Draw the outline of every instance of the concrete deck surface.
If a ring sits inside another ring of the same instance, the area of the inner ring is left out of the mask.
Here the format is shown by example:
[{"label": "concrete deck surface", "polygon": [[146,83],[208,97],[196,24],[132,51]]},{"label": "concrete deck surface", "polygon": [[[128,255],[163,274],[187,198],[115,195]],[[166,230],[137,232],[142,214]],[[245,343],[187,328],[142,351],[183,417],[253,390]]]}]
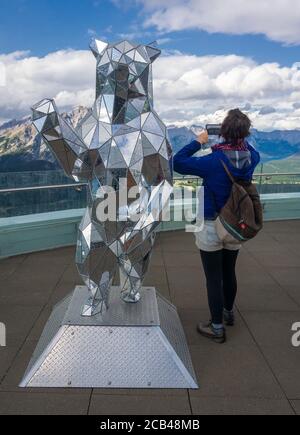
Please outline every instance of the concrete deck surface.
[{"label": "concrete deck surface", "polygon": [[300,415],[300,348],[291,346],[292,324],[300,321],[300,221],[267,223],[264,230],[257,239],[248,243],[241,252],[238,265],[239,285],[237,326],[228,330],[228,344],[216,345],[199,336],[195,328],[198,321],[209,317],[204,277],[198,252],[194,244],[193,235],[182,232],[159,233],[151,266],[145,285],[153,285],[177,306],[185,329],[192,357],[201,387],[198,391],[122,390],[21,390],[18,386],[54,304],[60,300],[73,289],[75,285],[81,283],[74,264],[74,248],[66,248],[21,256],[1,261],[0,266],[1,287],[0,292],[0,321],[7,325],[7,347],[0,349],[0,414],[121,414],[172,415],[233,414]]}]

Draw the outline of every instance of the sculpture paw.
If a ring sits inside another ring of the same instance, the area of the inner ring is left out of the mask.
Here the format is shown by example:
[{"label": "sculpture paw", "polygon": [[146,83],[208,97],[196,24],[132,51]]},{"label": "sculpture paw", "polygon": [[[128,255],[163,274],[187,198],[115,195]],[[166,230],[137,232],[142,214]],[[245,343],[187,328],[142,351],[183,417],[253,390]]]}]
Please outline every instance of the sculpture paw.
[{"label": "sculpture paw", "polygon": [[55,103],[53,99],[43,99],[32,107],[32,115],[33,121],[40,118],[44,116],[46,116],[54,112],[56,112],[56,107]]}]

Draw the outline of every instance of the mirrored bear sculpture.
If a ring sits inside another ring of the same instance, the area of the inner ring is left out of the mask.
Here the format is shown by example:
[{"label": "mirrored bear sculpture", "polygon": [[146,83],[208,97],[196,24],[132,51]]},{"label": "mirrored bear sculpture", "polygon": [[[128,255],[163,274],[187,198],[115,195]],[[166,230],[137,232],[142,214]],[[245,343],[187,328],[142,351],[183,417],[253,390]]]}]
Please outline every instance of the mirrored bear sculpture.
[{"label": "mirrored bear sculpture", "polygon": [[[82,315],[91,316],[102,312],[108,308],[110,288],[117,273],[120,272],[121,296],[125,302],[138,302],[143,279],[148,268],[155,237],[155,231],[161,220],[163,211],[172,192],[172,168],[171,164],[172,152],[167,136],[166,128],[153,108],[152,62],[161,54],[154,44],[139,45],[124,41],[111,45],[94,39],[91,45],[91,49],[96,58],[96,99],[93,107],[75,129],[58,113],[54,100],[44,100],[33,107],[33,123],[43,139],[53,152],[68,176],[88,184],[88,205],[79,229],[76,259],[79,272],[90,293],[90,297],[83,308]],[[107,198],[107,186],[115,190],[115,218],[105,220],[99,215]],[[125,204],[120,200],[125,191],[131,198]],[[137,195],[130,195],[134,187]]]}]

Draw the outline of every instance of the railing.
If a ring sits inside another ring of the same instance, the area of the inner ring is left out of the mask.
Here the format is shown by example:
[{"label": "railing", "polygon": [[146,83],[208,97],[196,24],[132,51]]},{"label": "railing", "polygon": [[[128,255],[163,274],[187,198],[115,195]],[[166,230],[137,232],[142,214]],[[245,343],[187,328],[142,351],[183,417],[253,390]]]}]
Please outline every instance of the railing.
[{"label": "railing", "polygon": [[[74,183],[64,175],[62,171],[49,171],[49,173],[42,172],[38,173],[20,173],[0,174],[0,217],[8,217],[32,214],[47,213],[47,212],[73,209],[80,209],[86,207],[86,184],[82,183]],[[263,194],[282,193],[280,194],[300,193],[300,172],[288,173],[265,173],[261,172],[254,175],[254,181],[257,185],[259,192]],[[175,188],[179,188],[187,187],[194,190],[203,183],[200,178],[191,176],[174,176],[174,182]],[[35,185],[30,185],[30,180],[34,182]]]},{"label": "railing", "polygon": [[56,171],[52,171],[4,173],[0,174],[0,217],[7,217],[45,213],[55,211],[84,208],[86,203],[86,185],[82,183],[75,183],[70,179],[60,170]]},{"label": "railing", "polygon": [[71,184],[54,185],[42,186],[37,186],[20,188],[0,189],[0,193],[9,193],[26,192],[39,190],[56,189],[60,189],[69,188],[73,187],[80,190],[81,189],[87,185],[86,183],[75,183]]},{"label": "railing", "polygon": [[[281,193],[291,193],[300,192],[300,173],[296,172],[297,173],[264,173],[254,174],[253,178],[253,182],[257,185],[258,190],[260,194]],[[174,177],[174,182],[175,186],[179,187],[188,186],[191,188],[195,188],[202,185],[202,179],[197,177],[189,176],[185,176],[181,177]]]}]

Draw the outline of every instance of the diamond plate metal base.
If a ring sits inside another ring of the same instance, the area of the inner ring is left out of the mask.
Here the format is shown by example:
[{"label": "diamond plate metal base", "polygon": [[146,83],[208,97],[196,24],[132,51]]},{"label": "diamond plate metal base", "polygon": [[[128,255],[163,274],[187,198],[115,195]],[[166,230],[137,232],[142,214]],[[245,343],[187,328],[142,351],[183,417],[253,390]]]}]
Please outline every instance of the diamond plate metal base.
[{"label": "diamond plate metal base", "polygon": [[127,304],[120,299],[120,288],[114,287],[111,292],[110,312],[88,318],[80,315],[83,303],[86,299],[88,291],[86,287],[77,286],[73,294],[55,307],[48,321],[22,381],[19,387],[42,387],[107,388],[186,388],[197,389],[198,387],[184,332],[175,307],[157,293],[154,288],[142,288],[142,301],[137,304]]}]

